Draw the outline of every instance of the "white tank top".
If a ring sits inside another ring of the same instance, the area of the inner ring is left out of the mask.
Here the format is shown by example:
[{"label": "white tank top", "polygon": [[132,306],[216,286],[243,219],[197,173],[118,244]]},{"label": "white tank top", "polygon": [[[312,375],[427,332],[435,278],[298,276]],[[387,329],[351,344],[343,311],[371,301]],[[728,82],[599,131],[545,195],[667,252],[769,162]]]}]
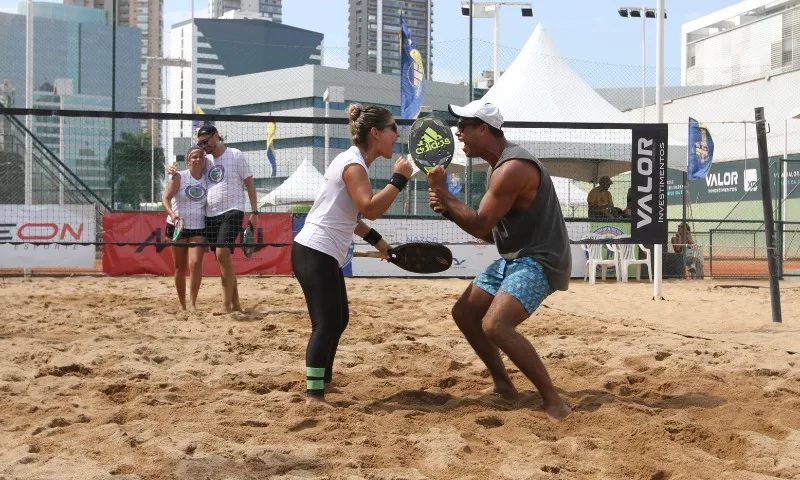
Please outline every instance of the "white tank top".
[{"label": "white tank top", "polygon": [[369,176],[369,171],[358,147],[352,147],[338,155],[331,163],[324,175],[324,184],[318,194],[301,230],[295,238],[296,242],[329,255],[336,259],[340,267],[343,266],[357,224],[361,216],[346,187],[343,177],[344,170],[348,165],[356,163],[362,166]]},{"label": "white tank top", "polygon": [[[195,179],[188,170],[184,170],[177,173],[180,175],[180,186],[177,193],[171,200],[171,207],[183,220],[183,229],[201,229],[205,227],[206,202],[207,192],[207,175],[204,174],[200,179]],[[167,223],[172,224],[172,220],[167,215]]]}]

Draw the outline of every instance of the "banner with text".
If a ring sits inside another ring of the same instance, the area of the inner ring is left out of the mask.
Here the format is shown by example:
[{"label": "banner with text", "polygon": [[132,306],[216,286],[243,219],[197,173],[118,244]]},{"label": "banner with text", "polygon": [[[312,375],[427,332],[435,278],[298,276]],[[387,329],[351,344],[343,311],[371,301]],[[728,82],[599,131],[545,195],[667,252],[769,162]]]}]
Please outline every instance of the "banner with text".
[{"label": "banner with text", "polygon": [[93,205],[0,205],[0,268],[95,268],[95,245],[69,245],[66,243],[88,243],[96,241],[96,214]]},{"label": "banner with text", "polygon": [[631,235],[633,243],[656,244],[665,244],[668,238],[667,221],[667,150],[668,132],[666,124],[643,124],[633,129],[631,179],[633,208],[631,218]]},{"label": "banner with text", "polygon": [[[174,267],[170,250],[166,245],[156,246],[167,241],[165,234],[166,214],[159,212],[129,212],[127,213],[108,213],[103,216],[104,231],[103,241],[109,243],[134,243],[130,245],[120,245],[104,244],[103,249],[103,272],[110,276],[141,274],[174,275]],[[290,214],[267,214],[259,216],[255,239],[257,243],[268,242],[286,244],[278,247],[267,246],[256,251],[252,257],[246,258],[240,248],[236,248],[232,258],[236,275],[251,274],[288,275],[292,273],[291,267],[292,219]],[[203,260],[203,276],[219,276],[220,272],[214,254],[208,251]],[[138,237],[138,232],[149,232],[145,238]]]}]

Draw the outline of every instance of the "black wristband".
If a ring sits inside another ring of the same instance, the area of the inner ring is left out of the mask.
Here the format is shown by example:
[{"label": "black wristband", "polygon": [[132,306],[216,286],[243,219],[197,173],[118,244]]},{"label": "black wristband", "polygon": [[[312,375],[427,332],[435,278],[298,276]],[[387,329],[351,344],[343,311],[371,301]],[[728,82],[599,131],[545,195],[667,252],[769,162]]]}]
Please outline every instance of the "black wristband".
[{"label": "black wristband", "polygon": [[399,173],[394,172],[388,183],[394,186],[401,192],[408,182],[408,180],[406,177]]},{"label": "black wristband", "polygon": [[450,212],[446,210],[442,212],[442,216],[447,219],[454,222],[455,221],[453,216],[449,213]]},{"label": "black wristband", "polygon": [[364,235],[363,239],[372,246],[376,246],[382,237],[377,231],[372,228]]}]

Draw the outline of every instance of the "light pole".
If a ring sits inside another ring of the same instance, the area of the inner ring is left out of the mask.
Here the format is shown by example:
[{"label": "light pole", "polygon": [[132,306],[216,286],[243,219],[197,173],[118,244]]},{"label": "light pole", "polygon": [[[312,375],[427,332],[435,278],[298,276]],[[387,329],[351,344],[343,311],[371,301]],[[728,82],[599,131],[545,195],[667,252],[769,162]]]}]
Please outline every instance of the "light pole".
[{"label": "light pole", "polygon": [[[646,123],[646,98],[645,94],[646,90],[646,18],[657,18],[657,9],[644,7],[619,7],[618,12],[621,17],[642,18],[642,123]],[[664,12],[664,18],[666,18],[666,12]]]},{"label": "light pole", "polygon": [[478,2],[472,1],[468,3],[463,1],[461,7],[462,15],[467,16],[481,18],[494,18],[493,47],[494,45],[493,74],[493,79],[495,84],[500,76],[499,56],[500,37],[500,10],[502,5],[515,6],[521,6],[521,15],[524,17],[533,17],[532,4],[528,2],[508,2],[504,1],[492,2]]},{"label": "light pole", "polygon": [[[329,108],[330,102],[335,102],[344,103],[344,87],[338,86],[329,86],[323,94],[323,100],[325,104],[325,118],[329,118]],[[326,122],[324,126],[324,166],[323,173],[326,171],[329,165],[329,124]]]},{"label": "light pole", "polygon": [[[54,95],[58,96],[60,100],[60,110],[64,110],[66,97],[73,95],[73,82],[71,78],[59,78],[54,80]],[[59,118],[59,156],[62,162],[68,165],[65,153],[64,137],[65,121],[62,113]],[[59,175],[60,179],[59,184],[59,204],[64,205],[64,177],[62,168]]]}]

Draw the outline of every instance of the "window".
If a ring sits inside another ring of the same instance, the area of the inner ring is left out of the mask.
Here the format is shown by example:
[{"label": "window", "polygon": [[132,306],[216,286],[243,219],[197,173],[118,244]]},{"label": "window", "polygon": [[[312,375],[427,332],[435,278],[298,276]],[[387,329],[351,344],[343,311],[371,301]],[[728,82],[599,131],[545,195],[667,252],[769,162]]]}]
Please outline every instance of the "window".
[{"label": "window", "polygon": [[783,38],[782,43],[782,55],[781,53],[782,66],[792,65],[792,40],[791,36],[786,38]]}]

